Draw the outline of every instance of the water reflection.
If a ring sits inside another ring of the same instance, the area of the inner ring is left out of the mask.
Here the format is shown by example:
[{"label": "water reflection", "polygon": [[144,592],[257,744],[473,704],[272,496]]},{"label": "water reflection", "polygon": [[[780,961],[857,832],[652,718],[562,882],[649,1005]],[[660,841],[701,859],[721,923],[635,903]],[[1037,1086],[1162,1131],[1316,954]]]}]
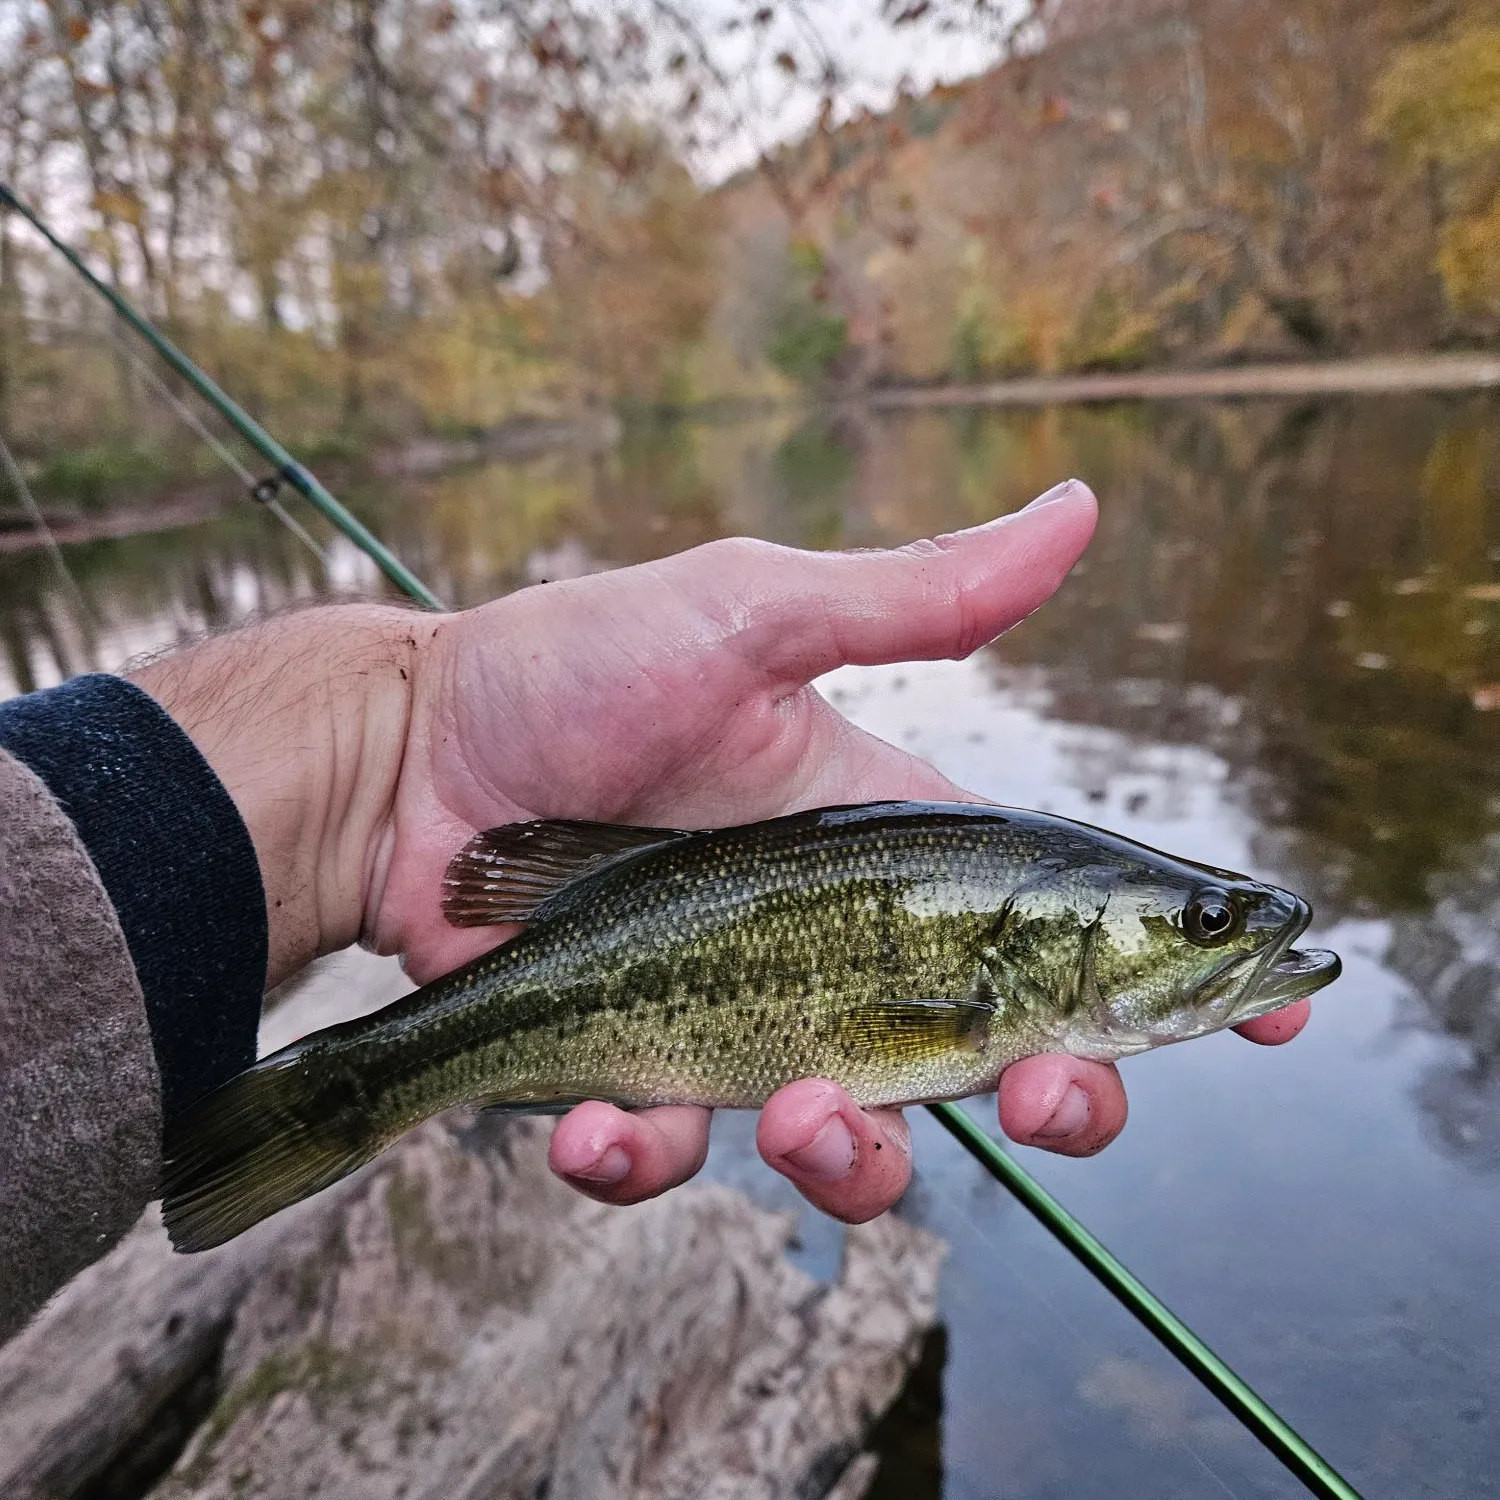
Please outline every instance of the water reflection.
[{"label": "water reflection", "polygon": [[[812,546],[877,544],[955,528],[1006,509],[1071,471],[1086,475],[1105,499],[1098,541],[1059,599],[1006,641],[999,661],[1038,668],[1056,718],[1118,730],[1142,742],[1204,746],[1220,757],[1325,912],[1439,913],[1402,938],[1403,964],[1445,1028],[1470,1013],[1488,980],[1450,981],[1438,960],[1455,872],[1484,868],[1500,785],[1500,411],[1493,397],[1300,403],[1268,402],[1008,412],[966,410],[883,417],[861,409],[748,422],[636,426],[613,453],[553,453],[523,464],[477,464],[441,473],[344,484],[345,496],[446,599],[466,604],[524,584],[652,557],[736,530]],[[330,549],[327,576],[291,536],[226,487],[226,509],[207,523],[65,547],[68,568],[88,603],[81,611],[41,550],[0,552],[0,689],[23,690],[322,592],[378,593],[382,582],[366,559],[318,526]]]},{"label": "water reflection", "polygon": [[1430,883],[1431,911],[1396,920],[1386,958],[1387,964],[1411,984],[1409,1011],[1412,1024],[1439,1029],[1454,1045],[1427,1065],[1411,1091],[1443,1149],[1469,1164],[1491,1170],[1500,1167],[1500,836],[1489,834],[1460,868],[1445,871]]},{"label": "water reflection", "polygon": [[[1104,498],[1099,540],[1056,601],[971,665],[841,675],[827,686],[854,715],[985,795],[1083,817],[1202,860],[1248,868],[1308,892],[1348,967],[1307,1036],[1269,1063],[1230,1038],[1170,1049],[1132,1068],[1133,1126],[1098,1164],[1042,1163],[1042,1173],[1272,1397],[1310,1421],[1310,1436],[1383,1494],[1483,1494],[1500,1449],[1482,1394],[1500,1380],[1500,1308],[1493,1295],[1493,1225],[1500,1210],[1500,663],[1500,409],[1493,397],[878,415],[859,410],[631,430],[616,449],[335,487],[447,600],[467,604],[511,588],[665,554],[732,531],[817,547],[892,543],[986,519],[1075,472]],[[918,1121],[919,1178],[906,1207],[950,1238],[947,1368],[902,1451],[922,1472],[888,1471],[902,1493],[1032,1496],[1297,1492],[1108,1308],[1096,1305],[1052,1247]],[[330,537],[327,576],[295,540],[226,489],[225,512],[205,523],[64,548],[88,612],[79,612],[42,551],[0,550],[0,691],[23,690],[319,593],[379,593],[382,580],[358,553]],[[716,1126],[721,1170],[764,1193],[743,1118]],[[837,1254],[826,1221],[807,1230],[812,1260]]]}]

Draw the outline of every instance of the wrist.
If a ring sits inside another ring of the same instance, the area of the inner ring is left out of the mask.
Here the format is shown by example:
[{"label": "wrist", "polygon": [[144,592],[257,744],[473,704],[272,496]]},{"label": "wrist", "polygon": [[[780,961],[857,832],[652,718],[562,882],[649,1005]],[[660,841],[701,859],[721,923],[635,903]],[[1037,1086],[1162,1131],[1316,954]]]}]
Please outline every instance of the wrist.
[{"label": "wrist", "polygon": [[427,616],[393,606],[355,604],[303,609],[202,643],[131,672],[131,679],[160,703],[194,741],[234,801],[253,841],[264,884],[269,941],[268,987],[315,958],[356,941],[360,934],[365,893],[390,816],[410,723],[414,663],[436,622]]}]

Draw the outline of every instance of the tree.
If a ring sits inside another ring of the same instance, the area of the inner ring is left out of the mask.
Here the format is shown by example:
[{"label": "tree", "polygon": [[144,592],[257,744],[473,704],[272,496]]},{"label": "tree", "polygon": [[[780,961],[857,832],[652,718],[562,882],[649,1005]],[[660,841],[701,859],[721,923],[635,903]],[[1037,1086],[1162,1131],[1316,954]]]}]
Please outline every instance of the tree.
[{"label": "tree", "polygon": [[1456,314],[1473,316],[1491,335],[1500,331],[1500,25],[1462,24],[1437,38],[1404,46],[1394,55],[1376,86],[1371,120],[1376,131],[1390,141],[1414,182],[1428,186],[1441,229],[1436,261],[1450,302]]}]

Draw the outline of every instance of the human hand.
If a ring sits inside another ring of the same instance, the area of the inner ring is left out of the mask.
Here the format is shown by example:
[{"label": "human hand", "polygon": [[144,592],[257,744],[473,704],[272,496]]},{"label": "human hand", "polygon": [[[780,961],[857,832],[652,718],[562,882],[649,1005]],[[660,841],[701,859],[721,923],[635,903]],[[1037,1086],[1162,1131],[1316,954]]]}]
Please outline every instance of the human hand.
[{"label": "human hand", "polygon": [[[192,735],[245,816],[261,864],[270,930],[269,984],[355,939],[404,957],[410,975],[424,982],[495,945],[505,929],[454,929],[440,911],[447,861],[476,830],[529,818],[562,816],[670,826],[715,826],[752,821],[807,807],[892,798],[973,800],[930,766],[852,726],[808,684],[837,665],[967,656],[1050,597],[1093,533],[1095,499],[1075,482],[990,525],[892,551],[811,554],[745,540],[718,542],[655,563],[522,591],[458,615],[429,615],[384,605],[344,605],[292,613],[173,654],[132,674]],[[899,1111],[862,1109],[828,1080],[804,1080],[780,1090],[762,1110],[757,1138],[763,1157],[827,1213],[857,1222],[889,1208],[910,1181],[909,1137]],[[691,1177],[707,1152],[708,1111],[678,1106],[628,1113],[594,1101],[564,1116],[552,1137],[551,1164],[569,1183],[607,1202],[639,1202]],[[1050,1054],[1015,1063],[999,1083],[999,1121],[1012,1139],[1068,1155],[1091,1155],[1117,1136],[1126,1119],[1125,1093],[1113,1066]],[[1304,1001],[1240,1028],[1252,1041],[1284,1042],[1302,1028]]]},{"label": "human hand", "polygon": [[[837,665],[967,656],[1049,598],[1092,534],[1096,505],[1087,488],[1075,482],[986,527],[888,552],[811,554],[743,540],[716,543],[648,565],[525,591],[438,623],[417,658],[405,753],[388,829],[367,893],[365,931],[380,949],[403,952],[412,977],[425,981],[480,954],[503,933],[450,927],[440,910],[443,872],[452,855],[478,828],[554,816],[686,827],[743,823],[813,806],[891,798],[974,800],[932,767],[852,726],[808,684]],[[910,1179],[910,1140],[899,1110],[862,1110],[834,1083],[811,1079],[785,1087],[765,1105],[757,1131],[761,1154],[821,1208],[851,1222],[873,1217],[898,1199]],[[700,1168],[707,1148],[709,1111],[675,1106],[628,1113],[596,1101],[576,1108],[557,1125],[550,1150],[553,1169],[590,1195],[615,1203],[640,1201],[684,1180]],[[999,1090],[1000,1123],[1017,1140],[1069,1155],[1091,1155],[1113,1139],[1125,1122],[1125,1094],[1114,1067],[1056,1055],[1027,1059],[1006,1071]],[[1254,1039],[1285,1040],[1300,1027],[1306,1007],[1246,1027]]]}]

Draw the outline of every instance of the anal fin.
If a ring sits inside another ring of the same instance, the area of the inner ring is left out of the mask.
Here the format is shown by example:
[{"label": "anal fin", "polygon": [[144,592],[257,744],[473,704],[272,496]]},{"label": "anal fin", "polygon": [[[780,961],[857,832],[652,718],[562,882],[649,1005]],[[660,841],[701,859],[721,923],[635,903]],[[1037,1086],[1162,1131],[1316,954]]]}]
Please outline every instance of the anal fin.
[{"label": "anal fin", "polygon": [[636,852],[689,838],[687,831],[570,820],[538,820],[502,826],[475,835],[451,861],[445,875],[444,914],[452,925],[474,926],[531,920],[542,903],[572,883]]},{"label": "anal fin", "polygon": [[498,1094],[475,1101],[474,1106],[478,1113],[504,1115],[524,1114],[531,1115],[555,1115],[565,1114],[579,1104],[597,1099],[623,1109],[633,1109],[640,1106],[602,1092],[572,1092],[541,1095],[513,1096]]}]

